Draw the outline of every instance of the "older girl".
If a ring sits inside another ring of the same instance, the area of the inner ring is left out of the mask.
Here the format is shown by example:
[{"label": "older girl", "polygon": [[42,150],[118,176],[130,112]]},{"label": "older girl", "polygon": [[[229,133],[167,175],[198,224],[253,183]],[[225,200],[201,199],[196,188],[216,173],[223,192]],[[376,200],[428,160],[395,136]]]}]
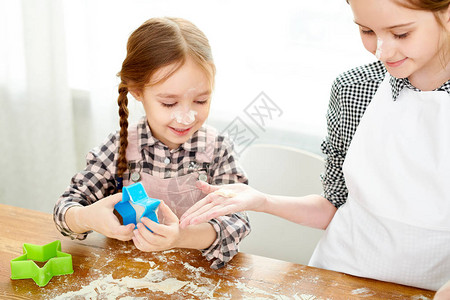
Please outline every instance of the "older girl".
[{"label": "older girl", "polygon": [[230,198],[222,197],[223,193],[212,193],[199,202],[182,217],[182,226],[203,222],[211,218],[237,211],[252,210],[271,213],[298,223],[328,230],[311,257],[310,265],[360,276],[436,290],[450,279],[450,110],[450,0],[349,0],[356,24],[360,30],[362,41],[366,49],[377,57],[379,61],[344,72],[334,81],[328,113],[328,134],[322,145],[326,160],[326,170],[323,176],[324,194],[295,197],[267,195],[242,185],[232,185],[220,188],[203,184],[201,188],[207,193],[226,188],[236,195]]}]

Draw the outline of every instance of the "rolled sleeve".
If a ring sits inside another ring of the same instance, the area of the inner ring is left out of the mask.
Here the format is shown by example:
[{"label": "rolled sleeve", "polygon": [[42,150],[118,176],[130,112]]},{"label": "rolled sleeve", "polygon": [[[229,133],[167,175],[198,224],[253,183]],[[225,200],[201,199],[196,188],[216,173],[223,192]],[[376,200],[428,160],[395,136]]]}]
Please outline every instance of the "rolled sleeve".
[{"label": "rolled sleeve", "polygon": [[209,221],[217,233],[217,238],[209,248],[202,250],[202,253],[208,261],[212,261],[211,268],[216,269],[222,268],[224,266],[238,253],[238,245],[242,239],[250,233],[250,224],[246,213],[237,213],[221,217]]},{"label": "rolled sleeve", "polygon": [[63,203],[59,203],[55,206],[54,210],[54,214],[53,216],[55,224],[57,228],[61,233],[64,236],[70,237],[72,239],[84,240],[91,231],[83,233],[76,233],[71,230],[68,226],[65,220],[65,215],[68,209],[75,207],[80,207],[84,206],[78,203],[78,202],[66,199],[70,201],[65,201],[61,197],[58,202],[65,202]]},{"label": "rolled sleeve", "polygon": [[330,144],[326,140],[322,144],[322,149],[323,153],[327,155],[325,162],[325,172],[321,176],[322,183],[324,188],[323,196],[329,201],[337,208],[338,208],[345,203],[347,198],[348,192],[342,170],[342,166],[344,161],[344,157],[335,151]]},{"label": "rolled sleeve", "polygon": [[340,126],[342,118],[341,110],[339,81],[336,80],[333,84],[330,95],[330,100],[327,115],[327,129],[328,133],[321,145],[322,152],[326,155],[325,164],[325,171],[321,176],[324,189],[323,196],[333,204],[337,208],[344,204],[347,198],[347,188],[342,170],[342,166],[345,158],[345,152],[344,145],[341,138]]}]

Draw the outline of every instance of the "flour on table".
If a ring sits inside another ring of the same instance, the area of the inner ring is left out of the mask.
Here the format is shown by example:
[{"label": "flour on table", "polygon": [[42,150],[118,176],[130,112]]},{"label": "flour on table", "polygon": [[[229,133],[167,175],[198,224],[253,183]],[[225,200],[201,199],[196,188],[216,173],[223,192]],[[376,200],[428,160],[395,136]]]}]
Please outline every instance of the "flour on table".
[{"label": "flour on table", "polygon": [[308,294],[303,294],[299,295],[295,294],[294,297],[295,300],[315,300],[320,299],[316,297],[316,296]]},{"label": "flour on table", "polygon": [[185,281],[181,281],[175,278],[168,278],[164,280],[165,274],[164,272],[156,269],[150,269],[146,275],[142,278],[136,278],[126,277],[119,279],[113,279],[111,274],[91,282],[91,283],[78,291],[65,293],[52,299],[54,300],[65,299],[75,297],[84,297],[84,299],[96,299],[100,295],[108,298],[116,298],[125,293],[130,291],[130,289],[141,289],[146,288],[155,291],[163,292],[170,295],[184,287],[189,282]]},{"label": "flour on table", "polygon": [[114,281],[116,281],[112,277],[112,275],[108,275],[108,276],[98,279],[92,282],[78,291],[70,292],[65,293],[52,299],[55,300],[61,300],[68,299],[76,297],[82,297],[85,299],[97,299],[98,295],[106,296],[108,298],[115,298],[128,291],[117,285]]},{"label": "flour on table", "polygon": [[[114,256],[110,251],[106,251],[105,255],[100,257],[95,255],[96,263],[102,258],[100,269],[92,269],[88,272],[92,281],[88,285],[80,287],[78,291],[67,292],[54,298],[54,300],[71,299],[124,299],[128,300],[135,299],[140,300],[146,297],[128,297],[139,290],[143,294],[143,289],[164,294],[169,298],[174,297],[169,295],[175,294],[186,299],[196,298],[203,299],[232,299],[234,295],[226,292],[228,286],[246,299],[308,300],[318,300],[322,299],[310,294],[295,294],[294,296],[280,295],[278,284],[264,289],[258,288],[259,280],[244,282],[237,278],[215,280],[211,278],[209,272],[202,267],[195,267],[189,263],[176,260],[168,254],[176,251],[173,250],[163,251],[163,255],[156,255],[152,262],[139,257],[130,258],[137,262],[148,264],[147,274],[141,278],[125,277],[114,279],[113,274],[105,275],[101,274],[104,264],[103,259],[108,265]],[[183,274],[181,280],[175,277],[169,272],[160,269],[166,269],[160,266],[173,262]],[[352,294],[364,297],[372,291],[366,289],[352,290]],[[309,278],[305,280],[316,282],[320,280],[318,276]],[[253,268],[235,267],[245,271]],[[413,300],[426,300],[420,297]],[[115,266],[116,269],[123,266]],[[301,283],[305,278],[297,282]]]},{"label": "flour on table", "polygon": [[250,270],[250,267],[235,267],[233,268],[241,271],[246,271]]},{"label": "flour on table", "polygon": [[199,286],[191,281],[186,287],[191,295],[196,296],[202,299],[231,299],[231,297],[222,296],[219,298],[215,297],[214,294],[215,290],[220,286],[222,280],[218,280],[220,281],[214,286],[208,285]]},{"label": "flour on table", "polygon": [[165,254],[177,252],[176,251],[175,249],[170,249],[172,250],[166,250],[161,253],[164,254]]},{"label": "flour on table", "polygon": [[175,278],[169,278],[159,282],[154,282],[141,279],[137,279],[128,277],[124,277],[119,281],[119,285],[122,285],[128,288],[139,289],[145,289],[143,288],[149,289],[153,291],[160,291],[170,295],[177,291],[183,287],[189,282],[185,281],[181,281]]},{"label": "flour on table", "polygon": [[[296,294],[293,296],[293,299],[296,300],[319,300],[320,298],[315,297],[317,296],[306,294],[302,294],[300,295]],[[292,298],[292,297],[283,295],[278,295],[276,299],[281,300],[291,300]]]},{"label": "flour on table", "polygon": [[194,267],[188,263],[186,262],[182,264],[184,265],[183,266],[192,273],[196,275],[195,276],[196,278],[200,278],[205,271],[205,269],[201,267],[198,268]]},{"label": "flour on table", "polygon": [[251,287],[247,286],[243,283],[239,281],[238,280],[235,284],[236,287],[238,288],[242,291],[252,294],[261,294],[265,295],[274,296],[274,295],[267,292],[263,290],[259,289],[255,287]]},{"label": "flour on table", "polygon": [[[139,257],[135,257],[134,260],[134,261],[141,262],[147,262],[147,261]],[[152,263],[154,264],[153,261]]]},{"label": "flour on table", "polygon": [[360,288],[358,289],[352,290],[351,294],[354,295],[359,295],[361,297],[368,297],[376,295],[374,294],[376,293],[367,288]]},{"label": "flour on table", "polygon": [[431,299],[427,297],[422,295],[416,295],[411,298],[413,300],[429,300]]}]

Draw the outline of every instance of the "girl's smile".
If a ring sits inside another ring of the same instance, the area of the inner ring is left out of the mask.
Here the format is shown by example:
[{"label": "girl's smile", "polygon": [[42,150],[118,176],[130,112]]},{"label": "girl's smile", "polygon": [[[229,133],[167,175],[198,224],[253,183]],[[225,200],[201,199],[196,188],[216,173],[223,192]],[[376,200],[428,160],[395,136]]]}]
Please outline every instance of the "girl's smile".
[{"label": "girl's smile", "polygon": [[177,128],[169,126],[169,128],[175,135],[179,136],[183,136],[188,135],[192,127],[184,129],[182,128]]},{"label": "girl's smile", "polygon": [[387,61],[385,62],[389,67],[393,67],[392,68],[401,66],[408,58],[407,57],[405,58],[397,61],[391,62]]}]

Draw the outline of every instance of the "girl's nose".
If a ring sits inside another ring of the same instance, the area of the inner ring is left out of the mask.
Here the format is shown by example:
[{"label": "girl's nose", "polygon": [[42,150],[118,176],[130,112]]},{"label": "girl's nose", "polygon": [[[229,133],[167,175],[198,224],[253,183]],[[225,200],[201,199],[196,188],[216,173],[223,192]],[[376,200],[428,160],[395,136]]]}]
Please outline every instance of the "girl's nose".
[{"label": "girl's nose", "polygon": [[176,120],[177,123],[185,125],[189,125],[193,123],[197,114],[197,112],[193,110],[189,110],[191,109],[189,107],[179,110],[175,110],[177,111],[172,112],[171,118]]},{"label": "girl's nose", "polygon": [[388,39],[385,39],[377,38],[377,46],[376,50],[375,55],[377,59],[383,62],[388,61],[395,53],[395,42]]},{"label": "girl's nose", "polygon": [[382,50],[383,40],[381,38],[377,38],[377,46],[376,50],[375,55],[378,60],[381,60]]}]

